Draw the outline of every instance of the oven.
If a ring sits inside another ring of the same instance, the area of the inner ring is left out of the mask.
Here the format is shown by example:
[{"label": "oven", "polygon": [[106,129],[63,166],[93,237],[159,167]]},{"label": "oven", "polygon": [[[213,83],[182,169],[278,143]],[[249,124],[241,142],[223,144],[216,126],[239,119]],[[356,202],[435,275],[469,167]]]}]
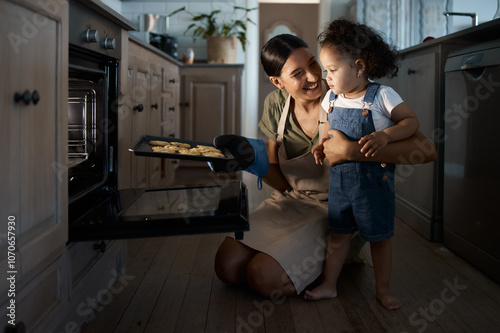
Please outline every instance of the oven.
[{"label": "oven", "polygon": [[118,169],[117,160],[118,150],[128,150],[129,147],[118,147],[118,112],[117,108],[122,27],[111,19],[96,12],[92,2],[70,0],[68,124],[67,160],[69,181],[68,218],[69,242],[88,240],[121,239],[137,237],[150,237],[200,233],[235,232],[237,238],[243,238],[243,232],[249,229],[246,186],[240,181],[224,181],[220,183],[192,186],[180,186],[164,188],[134,189],[117,190]]}]

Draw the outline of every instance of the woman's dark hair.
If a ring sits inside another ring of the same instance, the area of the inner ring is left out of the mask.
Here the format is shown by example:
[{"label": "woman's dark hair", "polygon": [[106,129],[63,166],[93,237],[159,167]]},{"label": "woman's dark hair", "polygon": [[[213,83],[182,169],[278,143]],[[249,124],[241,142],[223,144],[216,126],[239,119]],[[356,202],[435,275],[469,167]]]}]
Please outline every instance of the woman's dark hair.
[{"label": "woman's dark hair", "polygon": [[263,47],[261,51],[261,62],[265,71],[268,76],[280,76],[282,68],[290,55],[294,50],[302,47],[308,48],[308,46],[302,39],[290,34],[282,34],[274,37],[267,42]]},{"label": "woman's dark hair", "polygon": [[397,75],[398,69],[398,64],[396,50],[387,44],[380,35],[371,28],[366,25],[352,22],[345,19],[340,19],[330,22],[318,37],[318,41],[321,47],[331,47],[336,49],[342,56],[346,56],[353,60],[362,59],[366,65],[365,72],[369,79],[375,79],[385,77],[393,77]]}]

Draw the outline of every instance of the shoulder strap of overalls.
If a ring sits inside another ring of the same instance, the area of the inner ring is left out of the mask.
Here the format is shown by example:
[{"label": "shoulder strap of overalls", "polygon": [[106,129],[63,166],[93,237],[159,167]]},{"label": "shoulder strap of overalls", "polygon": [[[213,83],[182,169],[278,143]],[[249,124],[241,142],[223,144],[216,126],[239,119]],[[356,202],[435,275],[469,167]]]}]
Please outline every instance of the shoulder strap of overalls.
[{"label": "shoulder strap of overalls", "polygon": [[370,110],[371,106],[374,102],[374,100],[380,86],[380,84],[378,83],[370,83],[367,88],[363,101],[363,109]]},{"label": "shoulder strap of overalls", "polygon": [[278,136],[277,141],[280,145],[283,142],[285,125],[288,116],[290,105],[291,95],[288,95],[278,124]]}]

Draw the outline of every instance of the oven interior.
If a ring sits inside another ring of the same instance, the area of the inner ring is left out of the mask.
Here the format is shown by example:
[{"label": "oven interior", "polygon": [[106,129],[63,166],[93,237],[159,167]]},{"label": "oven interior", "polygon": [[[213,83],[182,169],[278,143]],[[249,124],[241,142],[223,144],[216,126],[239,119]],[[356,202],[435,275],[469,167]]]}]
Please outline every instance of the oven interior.
[{"label": "oven interior", "polygon": [[113,113],[110,109],[110,101],[113,95],[113,80],[116,80],[116,73],[113,73],[113,60],[75,47],[70,50],[69,84],[68,99],[68,155],[67,159],[69,178],[69,201],[72,202],[101,186],[106,185],[110,182],[114,183],[110,174],[114,170],[113,163],[113,136],[117,135],[112,131]]}]

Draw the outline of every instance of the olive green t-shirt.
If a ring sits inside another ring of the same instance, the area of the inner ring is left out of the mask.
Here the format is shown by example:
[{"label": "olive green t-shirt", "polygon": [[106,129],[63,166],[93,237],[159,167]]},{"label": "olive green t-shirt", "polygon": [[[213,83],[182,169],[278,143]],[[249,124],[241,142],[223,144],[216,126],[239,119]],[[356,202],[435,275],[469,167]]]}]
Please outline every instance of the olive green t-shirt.
[{"label": "olive green t-shirt", "polygon": [[[279,90],[279,89],[269,93],[264,102],[262,119],[260,121],[258,125],[261,130],[270,140],[277,141],[278,135],[278,124],[289,93],[285,90]],[[319,132],[311,139],[305,135],[305,134],[295,122],[293,118],[291,110],[290,109],[285,126],[283,143],[284,141],[288,159],[296,157],[310,151],[319,141]],[[291,109],[293,104],[291,103]]]}]

